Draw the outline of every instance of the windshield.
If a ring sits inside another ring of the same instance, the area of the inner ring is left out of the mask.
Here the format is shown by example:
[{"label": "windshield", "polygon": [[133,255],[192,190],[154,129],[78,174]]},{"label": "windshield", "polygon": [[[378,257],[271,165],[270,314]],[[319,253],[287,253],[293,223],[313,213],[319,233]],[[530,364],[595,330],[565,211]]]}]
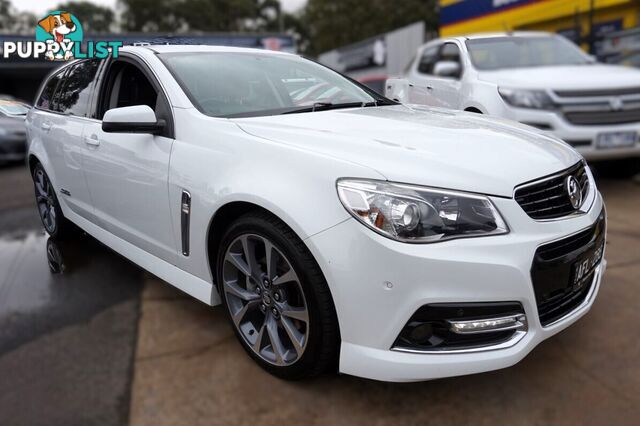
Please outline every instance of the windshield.
[{"label": "windshield", "polygon": [[339,106],[375,104],[379,101],[389,101],[339,74],[323,66],[297,56],[254,53],[201,52],[189,53],[161,54],[161,58],[198,109],[205,114],[216,117],[245,117],[300,112],[309,112],[332,106]]},{"label": "windshield", "polygon": [[27,105],[18,102],[12,101],[0,101],[0,112],[6,115],[16,115],[20,116],[28,114],[29,108]]},{"label": "windshield", "polygon": [[502,37],[466,40],[466,46],[469,51],[473,65],[479,70],[495,70],[509,68],[570,65],[581,65],[590,63],[588,57],[574,44],[560,36],[544,37],[518,37]]}]

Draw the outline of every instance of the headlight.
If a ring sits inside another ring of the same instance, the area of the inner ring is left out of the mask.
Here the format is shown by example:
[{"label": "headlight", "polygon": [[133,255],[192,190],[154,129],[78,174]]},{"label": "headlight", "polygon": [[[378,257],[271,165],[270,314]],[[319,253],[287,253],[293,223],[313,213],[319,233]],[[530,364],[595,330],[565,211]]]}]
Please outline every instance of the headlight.
[{"label": "headlight", "polygon": [[508,103],[513,106],[527,108],[549,110],[554,109],[555,105],[552,99],[545,91],[539,90],[523,90],[515,89],[499,88],[499,92],[502,98]]},{"label": "headlight", "polygon": [[337,185],[339,198],[347,210],[358,220],[378,233],[398,241],[417,243],[429,243],[452,239],[503,234],[508,233],[508,227],[493,204],[486,196],[379,181],[351,179],[339,179]]}]

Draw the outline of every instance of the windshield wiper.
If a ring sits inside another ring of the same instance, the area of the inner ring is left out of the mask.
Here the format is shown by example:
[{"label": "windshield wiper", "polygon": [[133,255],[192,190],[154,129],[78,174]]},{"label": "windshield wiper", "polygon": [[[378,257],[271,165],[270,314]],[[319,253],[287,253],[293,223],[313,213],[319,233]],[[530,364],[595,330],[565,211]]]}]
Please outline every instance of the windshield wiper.
[{"label": "windshield wiper", "polygon": [[322,111],[346,108],[363,107],[363,102],[339,103],[335,104],[330,102],[317,102],[312,105],[300,107],[290,110],[284,112],[281,114],[287,114],[300,113]]},{"label": "windshield wiper", "polygon": [[311,112],[333,110],[338,109],[351,108],[355,108],[376,107],[382,105],[389,105],[393,104],[389,102],[377,101],[370,102],[359,102],[337,103],[336,104],[329,102],[317,102],[310,106],[306,106],[293,109],[285,111],[280,114],[289,114]]}]

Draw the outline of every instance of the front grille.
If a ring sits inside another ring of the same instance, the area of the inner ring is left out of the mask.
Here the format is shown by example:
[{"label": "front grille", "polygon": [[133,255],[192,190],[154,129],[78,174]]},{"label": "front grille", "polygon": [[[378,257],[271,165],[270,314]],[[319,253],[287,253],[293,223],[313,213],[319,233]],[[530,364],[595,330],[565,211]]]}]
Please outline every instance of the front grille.
[{"label": "front grille", "polygon": [[24,154],[26,151],[26,142],[22,140],[14,140],[12,141],[5,141],[0,144],[0,154]]},{"label": "front grille", "polygon": [[562,91],[558,90],[554,91],[555,94],[560,97],[608,97],[612,96],[635,95],[640,95],[640,87],[632,87],[630,88],[608,89],[598,89],[576,90],[566,90]]},{"label": "front grille", "polygon": [[585,285],[574,291],[574,290],[567,291],[554,298],[538,304],[538,314],[542,326],[548,325],[560,319],[581,305],[586,298],[593,284],[594,273],[592,272],[586,279]]},{"label": "front grille", "polygon": [[588,243],[592,238],[595,231],[591,228],[565,239],[548,244],[542,247],[537,251],[537,255],[544,261],[551,261],[562,257],[588,244]]},{"label": "front grille", "polygon": [[583,111],[565,112],[564,115],[568,122],[575,125],[602,125],[623,124],[640,122],[640,109],[634,109],[630,110],[620,110],[616,111],[612,110],[594,111]]},{"label": "front grille", "polygon": [[542,325],[546,326],[564,317],[580,306],[586,300],[594,281],[597,264],[589,270],[578,286],[574,286],[572,282],[574,265],[582,261],[592,253],[604,246],[606,228],[604,209],[600,215],[598,221],[591,227],[581,232],[561,240],[541,246],[536,252],[532,266],[531,274],[538,311],[539,318]]},{"label": "front grille", "polygon": [[559,174],[523,185],[515,191],[515,199],[527,214],[532,218],[538,220],[550,219],[562,217],[570,214],[576,211],[571,204],[566,187],[566,181],[569,176],[574,176],[580,184],[582,191],[582,197],[585,201],[589,192],[589,179],[584,164],[581,162]]}]

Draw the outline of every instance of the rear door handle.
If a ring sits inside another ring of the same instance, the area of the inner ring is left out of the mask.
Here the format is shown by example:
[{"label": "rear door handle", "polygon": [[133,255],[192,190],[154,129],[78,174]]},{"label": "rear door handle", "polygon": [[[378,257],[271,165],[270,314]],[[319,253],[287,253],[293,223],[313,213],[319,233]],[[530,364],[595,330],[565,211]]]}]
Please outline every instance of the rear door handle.
[{"label": "rear door handle", "polygon": [[41,127],[42,130],[46,132],[47,132],[52,129],[52,124],[50,122],[46,121],[44,122],[42,122]]},{"label": "rear door handle", "polygon": [[90,135],[92,136],[86,136],[85,135],[84,140],[87,145],[95,146],[99,146],[100,144],[100,142],[97,135],[95,134]]}]

